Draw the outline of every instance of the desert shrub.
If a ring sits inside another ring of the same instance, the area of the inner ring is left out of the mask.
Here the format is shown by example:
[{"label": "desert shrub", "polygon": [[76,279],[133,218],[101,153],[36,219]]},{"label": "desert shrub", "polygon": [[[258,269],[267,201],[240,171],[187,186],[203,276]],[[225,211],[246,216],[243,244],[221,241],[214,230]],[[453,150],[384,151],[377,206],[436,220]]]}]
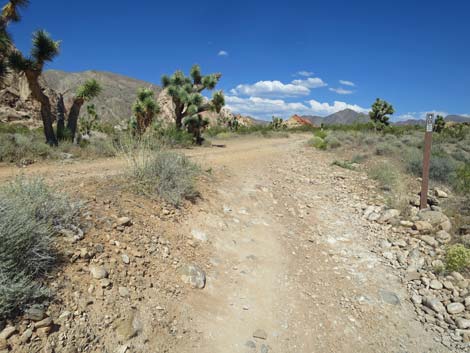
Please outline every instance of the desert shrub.
[{"label": "desert shrub", "polygon": [[185,130],[181,129],[177,129],[173,124],[169,127],[161,128],[155,128],[153,135],[160,143],[157,145],[162,145],[170,147],[188,147],[193,145],[193,137],[190,133]]},{"label": "desert shrub", "polygon": [[455,244],[448,247],[446,251],[445,260],[447,270],[452,271],[461,271],[465,269],[470,266],[470,250],[465,247],[464,245],[460,244]]},{"label": "desert shrub", "polygon": [[319,138],[325,139],[326,135],[327,137],[327,132],[323,130],[319,130],[321,129],[314,131],[314,136],[321,137]]},{"label": "desert shrub", "polygon": [[420,137],[414,134],[409,134],[407,135],[403,135],[400,139],[401,143],[409,147],[418,147],[423,145],[424,141],[422,136]]},{"label": "desert shrub", "polygon": [[16,133],[14,134],[0,134],[0,161],[9,162],[15,162],[24,159],[45,158],[51,155],[53,152],[49,146],[39,139],[33,134],[24,134]]},{"label": "desert shrub", "polygon": [[197,194],[195,187],[195,181],[198,171],[198,167],[183,155],[176,153],[162,150],[158,151],[153,151],[143,148],[128,151],[126,154],[130,167],[131,173],[138,191],[152,195],[157,195],[174,206],[179,206],[183,199],[194,198]]},{"label": "desert shrub", "polygon": [[370,146],[374,145],[378,143],[378,136],[376,135],[368,135],[362,140],[364,145]]},{"label": "desert shrub", "polygon": [[451,155],[455,160],[466,163],[470,163],[470,153],[463,151],[465,150],[459,149],[451,153]]},{"label": "desert shrub", "polygon": [[102,138],[92,138],[88,144],[85,147],[83,152],[91,156],[100,157],[114,157],[117,153],[116,148],[113,143],[110,139]]},{"label": "desert shrub", "polygon": [[[454,179],[457,163],[448,154],[441,151],[437,153],[432,152],[430,164],[430,177],[432,180],[449,184]],[[416,176],[421,176],[422,174],[423,152],[417,149],[410,149],[405,155],[405,164],[408,172]]]},{"label": "desert shrub", "polygon": [[459,191],[468,196],[470,196],[470,163],[467,163],[457,168],[455,181],[454,182],[455,188]]},{"label": "desert shrub", "polygon": [[380,156],[391,155],[395,154],[397,152],[395,148],[388,143],[386,142],[382,142],[376,146],[375,154]]},{"label": "desert shrub", "polygon": [[315,136],[308,141],[309,146],[311,146],[321,150],[325,150],[327,147],[327,145],[325,141],[321,137]]},{"label": "desert shrub", "polygon": [[332,135],[328,135],[324,140],[324,141],[327,145],[327,147],[331,149],[335,149],[341,146],[341,144],[340,140],[336,137]]},{"label": "desert shrub", "polygon": [[351,162],[353,164],[358,164],[363,163],[366,159],[367,161],[368,156],[365,154],[357,154],[352,157]]},{"label": "desert shrub", "polygon": [[369,176],[373,179],[378,181],[380,185],[383,189],[390,190],[396,186],[398,181],[399,177],[396,167],[389,163],[384,162],[374,166],[369,170]]},{"label": "desert shrub", "polygon": [[56,254],[53,244],[53,237],[59,229],[73,227],[79,223],[79,215],[80,205],[71,203],[66,197],[53,192],[41,179],[19,179],[5,186],[0,189],[0,320],[21,310],[24,306],[48,295],[48,291],[41,283],[42,276],[52,269],[56,261]]},{"label": "desert shrub", "polygon": [[355,169],[351,162],[347,161],[342,161],[336,160],[332,162],[332,165],[341,167],[342,168],[351,170],[355,170]]}]

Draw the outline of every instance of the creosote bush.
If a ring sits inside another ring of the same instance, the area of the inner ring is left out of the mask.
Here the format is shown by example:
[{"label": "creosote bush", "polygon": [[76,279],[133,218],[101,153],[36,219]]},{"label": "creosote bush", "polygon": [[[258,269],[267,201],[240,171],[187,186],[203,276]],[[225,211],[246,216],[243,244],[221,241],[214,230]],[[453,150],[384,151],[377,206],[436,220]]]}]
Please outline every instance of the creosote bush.
[{"label": "creosote bush", "polygon": [[309,145],[318,149],[322,150],[326,150],[327,146],[327,144],[324,139],[318,136],[313,136],[308,142]]},{"label": "creosote bush", "polygon": [[27,305],[37,300],[48,296],[49,292],[42,282],[42,276],[52,269],[56,262],[56,252],[53,242],[54,236],[60,229],[73,227],[79,224],[80,205],[71,203],[67,198],[54,192],[40,179],[18,179],[0,188],[0,320],[19,312]]},{"label": "creosote bush", "polygon": [[452,271],[462,271],[470,266],[470,249],[467,249],[464,245],[460,244],[456,244],[448,247],[446,253],[445,259],[446,261],[446,266],[447,270]]},{"label": "creosote bush", "polygon": [[151,146],[146,141],[149,139],[143,138],[140,142],[136,142],[132,145],[123,146],[122,150],[129,164],[132,178],[137,191],[149,195],[155,195],[160,197],[167,202],[175,206],[179,206],[184,199],[194,199],[198,194],[195,187],[196,177],[200,169],[185,156],[181,154],[165,150],[155,146]]}]

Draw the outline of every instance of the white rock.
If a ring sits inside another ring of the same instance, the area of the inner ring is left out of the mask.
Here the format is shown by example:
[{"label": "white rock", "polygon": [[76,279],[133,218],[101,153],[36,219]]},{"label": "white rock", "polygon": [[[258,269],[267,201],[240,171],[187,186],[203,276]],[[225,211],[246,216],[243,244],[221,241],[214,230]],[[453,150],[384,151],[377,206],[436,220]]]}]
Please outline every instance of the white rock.
[{"label": "white rock", "polygon": [[441,282],[435,279],[431,280],[430,284],[430,288],[437,290],[439,290],[443,288],[443,286]]},{"label": "white rock", "polygon": [[465,306],[461,303],[451,303],[447,305],[447,312],[450,314],[457,314],[461,313],[465,311]]},{"label": "white rock", "polygon": [[470,328],[470,320],[468,319],[461,318],[457,318],[455,321],[458,328],[462,329],[466,329]]},{"label": "white rock", "polygon": [[197,229],[193,229],[192,231],[191,229],[191,233],[193,237],[194,238],[200,241],[205,242],[208,240],[207,234],[206,233],[202,231]]},{"label": "white rock", "polygon": [[107,277],[108,275],[108,273],[104,267],[100,266],[96,266],[92,265],[94,266],[90,266],[90,272],[93,278],[98,279],[102,279]]}]

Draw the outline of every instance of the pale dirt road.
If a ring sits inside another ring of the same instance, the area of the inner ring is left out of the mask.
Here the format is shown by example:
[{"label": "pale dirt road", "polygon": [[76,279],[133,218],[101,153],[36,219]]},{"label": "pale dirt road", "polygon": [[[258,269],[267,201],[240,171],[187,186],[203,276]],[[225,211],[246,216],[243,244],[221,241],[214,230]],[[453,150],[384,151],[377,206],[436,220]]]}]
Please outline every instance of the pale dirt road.
[{"label": "pale dirt road", "polygon": [[[180,227],[189,234],[193,229],[205,233],[208,239],[201,245],[209,249],[210,259],[200,259],[206,263],[207,285],[203,290],[192,290],[180,305],[190,318],[189,330],[172,352],[229,353],[269,352],[284,353],[349,352],[385,352],[402,353],[449,352],[418,322],[413,306],[408,299],[405,286],[394,271],[370,250],[384,234],[361,218],[360,205],[365,203],[371,184],[363,175],[331,166],[331,156],[304,146],[308,136],[295,135],[287,139],[255,139],[247,138],[224,141],[226,148],[195,149],[186,152],[204,166],[213,170],[213,184],[202,186],[203,196]],[[30,166],[20,172],[27,174],[41,175],[54,180],[72,179],[79,183],[80,179],[120,174],[125,168],[125,162],[117,159],[79,163]],[[0,170],[0,180],[9,179],[20,170],[3,166]],[[139,351],[152,352],[151,346]]]}]

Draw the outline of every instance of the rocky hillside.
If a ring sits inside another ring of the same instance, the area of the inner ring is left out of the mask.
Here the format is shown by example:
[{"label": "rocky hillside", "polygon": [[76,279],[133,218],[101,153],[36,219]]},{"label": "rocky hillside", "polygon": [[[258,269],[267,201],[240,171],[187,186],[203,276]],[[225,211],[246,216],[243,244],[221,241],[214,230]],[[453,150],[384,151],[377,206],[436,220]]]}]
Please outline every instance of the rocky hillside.
[{"label": "rocky hillside", "polygon": [[93,101],[102,120],[114,122],[120,121],[131,117],[131,107],[136,97],[136,93],[139,88],[143,87],[152,89],[157,95],[161,92],[161,88],[154,84],[121,75],[108,72],[92,71],[87,71],[76,73],[71,73],[55,70],[49,70],[44,73],[44,80],[49,87],[58,92],[67,92],[65,96],[67,101],[73,95],[77,87],[88,79],[95,79],[103,86],[103,91],[101,95]]},{"label": "rocky hillside", "polygon": [[320,126],[322,123],[328,125],[338,125],[360,123],[364,123],[369,122],[369,118],[367,114],[357,112],[351,109],[347,109],[334,113],[325,117],[313,116],[306,115],[301,117],[308,120],[313,124]]}]

